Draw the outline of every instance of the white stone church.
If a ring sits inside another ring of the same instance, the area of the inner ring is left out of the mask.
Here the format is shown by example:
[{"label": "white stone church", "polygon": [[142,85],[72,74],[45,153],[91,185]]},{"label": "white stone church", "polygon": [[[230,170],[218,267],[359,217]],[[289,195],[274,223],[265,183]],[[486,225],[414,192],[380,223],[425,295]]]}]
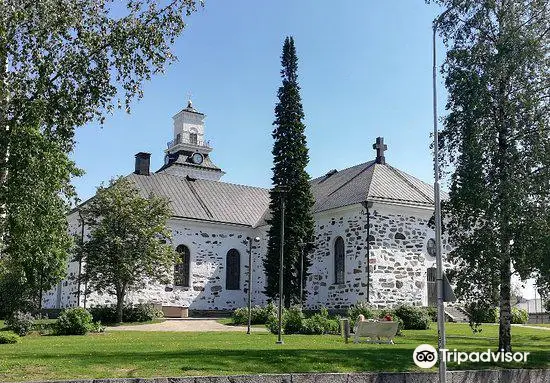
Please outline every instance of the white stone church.
[{"label": "white stone church", "polygon": [[[319,177],[311,180],[311,189],[315,198],[315,248],[311,253],[312,265],[307,271],[305,307],[312,309],[324,306],[330,309],[343,309],[358,302],[369,302],[382,306],[404,303],[419,305],[435,304],[435,283],[434,232],[427,224],[434,210],[432,186],[386,163],[384,153],[387,148],[379,137],[372,158],[365,158],[366,162],[341,170],[331,170]],[[212,148],[205,138],[204,115],[189,104],[173,117],[173,138],[165,152],[165,164],[153,173],[149,167],[150,153],[139,152],[135,159],[135,172],[127,176],[146,196],[150,193],[168,198],[172,209],[169,225],[173,234],[173,246],[181,255],[180,262],[174,266],[174,278],[170,285],[151,284],[144,290],[130,293],[127,300],[134,303],[154,303],[169,307],[183,307],[198,311],[224,311],[246,306],[248,293],[249,251],[252,255],[252,304],[265,304],[263,258],[266,253],[268,227],[264,218],[268,213],[269,189],[227,183],[220,180],[224,173],[211,159]],[[75,279],[85,266],[72,261],[68,267],[68,277],[44,296],[43,308],[86,307],[117,302],[115,297],[87,291]],[[77,207],[68,215],[69,229],[75,235],[87,234],[87,227],[82,228]],[[449,251],[448,245],[444,241],[443,252]]]}]

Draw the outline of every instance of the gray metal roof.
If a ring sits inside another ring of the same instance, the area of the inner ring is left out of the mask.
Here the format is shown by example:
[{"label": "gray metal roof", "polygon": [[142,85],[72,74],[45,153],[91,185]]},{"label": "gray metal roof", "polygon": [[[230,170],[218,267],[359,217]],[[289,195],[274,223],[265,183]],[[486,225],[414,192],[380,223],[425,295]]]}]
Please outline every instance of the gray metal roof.
[{"label": "gray metal roof", "polygon": [[315,199],[314,212],[318,212],[362,202],[366,200],[428,207],[433,207],[433,191],[432,186],[387,164],[378,164],[374,160],[339,171],[332,171],[311,181],[312,189]]},{"label": "gray metal roof", "polygon": [[[434,204],[433,199],[433,186],[422,181],[387,164],[378,164],[374,160],[339,171],[333,170],[324,175],[310,181],[311,189],[315,199],[315,203],[313,209],[315,213],[368,201],[388,203],[392,204],[425,207],[431,208]],[[265,225],[271,213],[267,210],[260,221],[255,226]]]},{"label": "gray metal roof", "polygon": [[149,175],[130,174],[127,178],[133,181],[144,196],[151,194],[158,196],[163,196],[169,200],[173,216],[192,219],[253,226],[262,216],[269,204],[269,190],[260,188],[214,181],[198,179],[194,180],[189,178],[162,173],[153,173]]},{"label": "gray metal roof", "polygon": [[[254,227],[264,225],[269,216],[269,189],[260,188],[215,181],[189,178],[160,172],[147,175],[130,174],[127,178],[135,183],[144,197],[151,193],[169,199],[173,216],[206,221],[244,225]],[[310,181],[311,189],[315,199],[314,213],[368,201],[425,207],[433,207],[433,190],[432,186],[387,164],[377,164],[375,160],[338,171],[332,171],[323,176]]]}]

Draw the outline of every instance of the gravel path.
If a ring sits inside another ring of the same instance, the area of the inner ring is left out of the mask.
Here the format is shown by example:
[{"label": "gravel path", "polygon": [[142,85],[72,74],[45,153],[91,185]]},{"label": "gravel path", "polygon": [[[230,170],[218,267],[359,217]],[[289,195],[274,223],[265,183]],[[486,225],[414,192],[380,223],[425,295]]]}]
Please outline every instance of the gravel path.
[{"label": "gravel path", "polygon": [[[107,327],[108,331],[162,331],[185,332],[196,332],[219,331],[224,331],[247,332],[247,326],[232,326],[220,324],[214,319],[190,318],[181,319],[167,319],[163,322],[150,324],[123,326]],[[264,332],[268,329],[263,328],[252,327],[251,332]]]},{"label": "gravel path", "polygon": [[550,331],[550,327],[538,326],[533,326],[528,324],[522,325],[524,324],[516,324],[518,325],[512,324],[512,326],[523,327],[523,328],[536,329],[540,329]]}]

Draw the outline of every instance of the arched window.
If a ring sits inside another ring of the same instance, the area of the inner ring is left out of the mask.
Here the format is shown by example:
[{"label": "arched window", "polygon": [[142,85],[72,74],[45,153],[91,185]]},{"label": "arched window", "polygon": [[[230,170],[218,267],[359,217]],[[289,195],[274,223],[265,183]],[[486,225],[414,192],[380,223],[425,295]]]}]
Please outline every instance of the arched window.
[{"label": "arched window", "polygon": [[334,262],[335,280],[335,284],[345,284],[345,256],[344,241],[342,237],[338,237],[335,241],[334,246]]},{"label": "arched window", "polygon": [[240,290],[240,253],[236,249],[232,249],[228,251],[226,258],[226,290]]},{"label": "arched window", "polygon": [[196,145],[198,143],[198,139],[197,134],[196,132],[191,132],[190,135],[190,143]]},{"label": "arched window", "polygon": [[175,249],[179,254],[179,262],[176,263],[174,267],[174,286],[190,287],[190,251],[188,247],[184,245],[180,245]]}]

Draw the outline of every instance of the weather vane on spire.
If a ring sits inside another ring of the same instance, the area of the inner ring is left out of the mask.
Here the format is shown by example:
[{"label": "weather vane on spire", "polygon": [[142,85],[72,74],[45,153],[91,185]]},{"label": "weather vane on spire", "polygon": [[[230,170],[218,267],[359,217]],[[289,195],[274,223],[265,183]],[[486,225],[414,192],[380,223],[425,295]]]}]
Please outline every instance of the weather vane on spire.
[{"label": "weather vane on spire", "polygon": [[187,108],[188,106],[188,108],[192,108],[192,99],[191,101],[192,94],[190,90],[187,94],[188,102]]}]

